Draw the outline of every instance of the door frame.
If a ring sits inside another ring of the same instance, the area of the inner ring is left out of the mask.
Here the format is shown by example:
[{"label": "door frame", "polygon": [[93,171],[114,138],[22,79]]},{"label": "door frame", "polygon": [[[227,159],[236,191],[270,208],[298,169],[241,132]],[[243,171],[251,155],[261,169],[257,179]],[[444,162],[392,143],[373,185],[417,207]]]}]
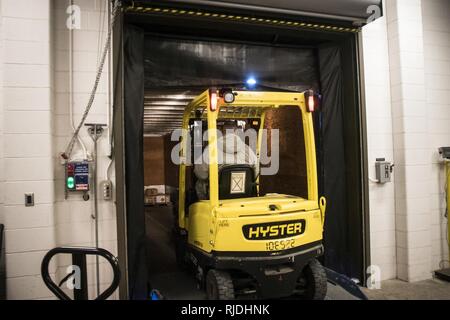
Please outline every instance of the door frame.
[{"label": "door frame", "polygon": [[[129,292],[127,234],[127,218],[125,172],[125,136],[124,113],[124,81],[123,38],[124,16],[122,12],[117,18],[113,32],[113,43],[112,47],[113,63],[113,73],[114,77],[113,81],[114,95],[113,107],[114,113],[113,119],[114,155],[116,179],[116,196],[117,236],[118,260],[122,275],[119,287],[119,299],[124,300],[129,299]],[[359,155],[361,159],[360,175],[361,179],[360,184],[362,187],[360,200],[362,223],[362,237],[363,281],[362,285],[366,285],[367,276],[366,271],[371,262],[370,251],[370,236],[368,174],[366,112],[363,59],[362,36],[360,32],[355,35],[355,55],[356,59],[355,86],[357,86],[355,92],[355,100],[359,107],[359,128],[360,136]]]}]

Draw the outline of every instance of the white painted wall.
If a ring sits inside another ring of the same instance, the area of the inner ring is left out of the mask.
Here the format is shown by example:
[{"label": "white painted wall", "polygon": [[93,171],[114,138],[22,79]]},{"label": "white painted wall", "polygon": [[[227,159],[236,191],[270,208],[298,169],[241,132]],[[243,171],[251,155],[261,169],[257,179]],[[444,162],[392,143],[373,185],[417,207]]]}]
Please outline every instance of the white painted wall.
[{"label": "white painted wall", "polygon": [[[366,105],[367,120],[369,176],[375,180],[375,159],[384,158],[388,161],[393,161],[393,137],[389,70],[389,60],[386,15],[364,27],[362,33],[363,41]],[[394,190],[395,176],[392,183],[381,185],[369,182],[370,220],[371,263],[380,268],[382,280],[396,278],[395,210],[395,194]]]},{"label": "white painted wall", "polygon": [[[44,285],[40,276],[40,265],[43,255],[52,247],[65,245],[94,246],[93,201],[84,202],[79,194],[64,200],[64,171],[58,156],[65,148],[70,139],[71,129],[69,118],[69,32],[66,26],[66,9],[70,1],[58,0],[2,0],[3,51],[4,91],[3,142],[4,151],[0,155],[4,155],[5,187],[3,205],[6,234],[7,293],[8,299],[36,299],[49,298],[53,296]],[[92,88],[99,54],[105,40],[105,32],[107,27],[106,0],[80,1],[73,0],[81,9],[81,29],[73,32],[73,90],[74,122],[78,124]],[[117,255],[115,209],[113,203],[99,200],[100,246]],[[108,67],[102,78],[93,108],[87,122],[108,123]],[[108,128],[99,143],[98,159],[99,163],[98,176],[99,181],[106,179],[106,170],[110,163],[109,156]],[[60,280],[66,273],[66,266],[70,264],[70,259],[62,258],[53,261],[52,272]],[[27,208],[23,205],[25,192],[34,192],[36,206]],[[103,263],[101,284],[109,283],[111,276],[110,269]],[[83,127],[81,135],[88,151],[93,152],[93,144]],[[93,258],[89,261],[90,283],[95,284]],[[113,165],[109,175],[114,179]],[[79,153],[80,148],[76,146],[74,154]],[[90,295],[95,294],[94,290],[90,287]],[[2,179],[0,169],[0,189]]]},{"label": "white painted wall", "polygon": [[431,243],[432,253],[431,260],[432,270],[439,269],[443,260],[448,261],[447,226],[447,219],[443,218],[446,209],[445,196],[445,168],[439,160],[437,148],[450,145],[450,21],[449,17],[450,11],[450,0],[427,0],[422,2],[422,11],[424,46],[425,87],[426,91],[426,106],[429,142],[429,155],[428,159],[431,163],[431,182],[429,187],[431,208]]},{"label": "white painted wall", "polygon": [[4,224],[4,212],[3,208],[4,196],[4,150],[3,145],[4,145],[3,141],[4,113],[4,106],[3,83],[3,27],[2,18],[1,20],[2,14],[2,0],[0,0],[0,224]]},{"label": "white painted wall", "polygon": [[398,278],[409,281],[417,281],[430,278],[442,260],[448,260],[448,248],[446,240],[446,228],[444,190],[444,170],[438,159],[437,147],[450,145],[449,115],[450,51],[450,22],[448,18],[450,3],[445,0],[390,0],[385,2],[385,17],[364,28],[363,35],[366,94],[370,176],[374,176],[374,162],[376,157],[383,157],[396,163],[393,183],[385,185],[370,184],[371,251],[372,263],[381,267],[381,279]]},{"label": "white painted wall", "polygon": [[[74,124],[78,125],[86,106],[95,79],[97,67],[106,37],[108,19],[106,6],[108,2],[103,0],[91,1],[73,1],[74,5],[79,5],[81,9],[81,29],[73,31],[73,54],[72,88],[70,83],[69,32],[66,26],[67,15],[66,10],[71,1],[54,1],[53,16],[55,20],[54,24],[55,40],[54,53],[55,57],[54,116],[54,131],[56,152],[54,153],[55,169],[55,190],[56,236],[59,244],[83,246],[93,246],[95,237],[94,221],[91,217],[94,211],[94,202],[91,194],[91,201],[85,202],[80,195],[71,195],[68,200],[64,200],[64,173],[63,166],[58,165],[57,152],[64,151],[72,132],[69,115],[70,91],[73,95]],[[100,246],[116,254],[117,248],[115,209],[113,202],[99,200]],[[85,123],[108,123],[108,112],[109,72],[107,61],[93,106]],[[108,156],[110,152],[108,137],[110,132],[107,128],[98,143],[98,181],[107,180],[107,169],[110,163]],[[94,148],[93,143],[84,127],[81,131],[81,138],[89,152],[93,153]],[[108,286],[111,279],[111,270],[105,263],[102,267],[102,273],[101,283]],[[59,266],[59,274],[64,274],[66,266],[71,261],[66,261]],[[94,264],[89,265],[92,277],[94,273]],[[73,154],[76,159],[76,152],[82,149],[78,147]],[[94,289],[90,287],[90,293],[94,293]],[[108,175],[114,172],[112,167]]]},{"label": "white painted wall", "polygon": [[[44,253],[56,245],[54,233],[53,161],[51,117],[51,86],[50,29],[50,1],[14,1],[2,0],[2,15],[4,54],[3,64],[4,70],[4,165],[5,175],[4,204],[5,236],[7,279],[7,298],[38,298],[51,296],[45,288],[39,275],[39,265]],[[34,192],[36,206],[28,208],[24,208],[24,196],[25,192]]]}]

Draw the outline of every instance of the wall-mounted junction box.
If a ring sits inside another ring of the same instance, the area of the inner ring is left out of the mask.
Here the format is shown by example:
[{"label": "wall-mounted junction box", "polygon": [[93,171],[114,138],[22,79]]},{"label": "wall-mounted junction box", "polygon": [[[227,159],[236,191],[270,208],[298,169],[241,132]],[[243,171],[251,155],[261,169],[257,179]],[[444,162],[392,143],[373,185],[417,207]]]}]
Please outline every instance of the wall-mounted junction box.
[{"label": "wall-mounted junction box", "polygon": [[450,147],[441,147],[440,149],[439,147],[439,152],[443,159],[445,159],[450,160]]},{"label": "wall-mounted junction box", "polygon": [[106,180],[101,182],[101,189],[104,201],[105,200],[111,200],[112,198],[112,183],[110,180]]},{"label": "wall-mounted junction box", "polygon": [[383,158],[378,158],[375,163],[376,177],[378,183],[382,184],[386,183],[391,182],[391,178],[393,166],[390,162],[388,162]]}]

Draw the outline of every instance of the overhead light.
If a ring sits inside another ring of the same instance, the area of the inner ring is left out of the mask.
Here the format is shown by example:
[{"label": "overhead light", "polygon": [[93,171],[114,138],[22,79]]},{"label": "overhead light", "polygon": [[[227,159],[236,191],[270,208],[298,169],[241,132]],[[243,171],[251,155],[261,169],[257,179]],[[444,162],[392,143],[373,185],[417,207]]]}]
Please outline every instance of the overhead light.
[{"label": "overhead light", "polygon": [[249,77],[246,82],[247,85],[251,87],[255,86],[257,84],[257,80],[253,77]]}]

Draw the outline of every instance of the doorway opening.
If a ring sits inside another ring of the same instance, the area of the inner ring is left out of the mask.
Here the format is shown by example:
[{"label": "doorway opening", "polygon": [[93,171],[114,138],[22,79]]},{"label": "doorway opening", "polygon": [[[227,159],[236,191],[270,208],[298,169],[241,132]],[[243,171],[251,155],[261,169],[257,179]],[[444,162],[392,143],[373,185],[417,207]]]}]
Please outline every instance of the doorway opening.
[{"label": "doorway opening", "polygon": [[[217,23],[212,30],[207,22],[194,18],[166,18],[137,14],[126,14],[121,25],[123,36],[123,56],[118,58],[123,65],[124,127],[124,180],[126,185],[127,253],[129,270],[138,270],[129,267],[143,262],[136,258],[136,243],[145,238],[147,257],[147,269],[130,273],[130,280],[136,288],[147,276],[152,286],[157,287],[154,283],[170,283],[163,273],[179,272],[172,265],[174,254],[171,236],[173,217],[174,193],[178,187],[177,167],[170,158],[175,142],[170,139],[172,131],[181,126],[181,117],[185,106],[199,93],[211,86],[241,84],[250,76],[256,77],[261,86],[275,90],[302,91],[312,89],[322,94],[321,110],[315,114],[316,137],[320,195],[327,197],[328,203],[324,240],[325,248],[324,265],[364,283],[366,267],[369,263],[368,223],[363,178],[363,134],[358,76],[358,48],[357,35],[350,33],[321,32],[308,30],[301,31],[271,26],[258,26],[224,22]],[[288,175],[294,168],[288,168],[285,175],[294,179],[296,174]],[[182,280],[173,279],[174,287]],[[157,275],[162,280],[154,280]]]}]

